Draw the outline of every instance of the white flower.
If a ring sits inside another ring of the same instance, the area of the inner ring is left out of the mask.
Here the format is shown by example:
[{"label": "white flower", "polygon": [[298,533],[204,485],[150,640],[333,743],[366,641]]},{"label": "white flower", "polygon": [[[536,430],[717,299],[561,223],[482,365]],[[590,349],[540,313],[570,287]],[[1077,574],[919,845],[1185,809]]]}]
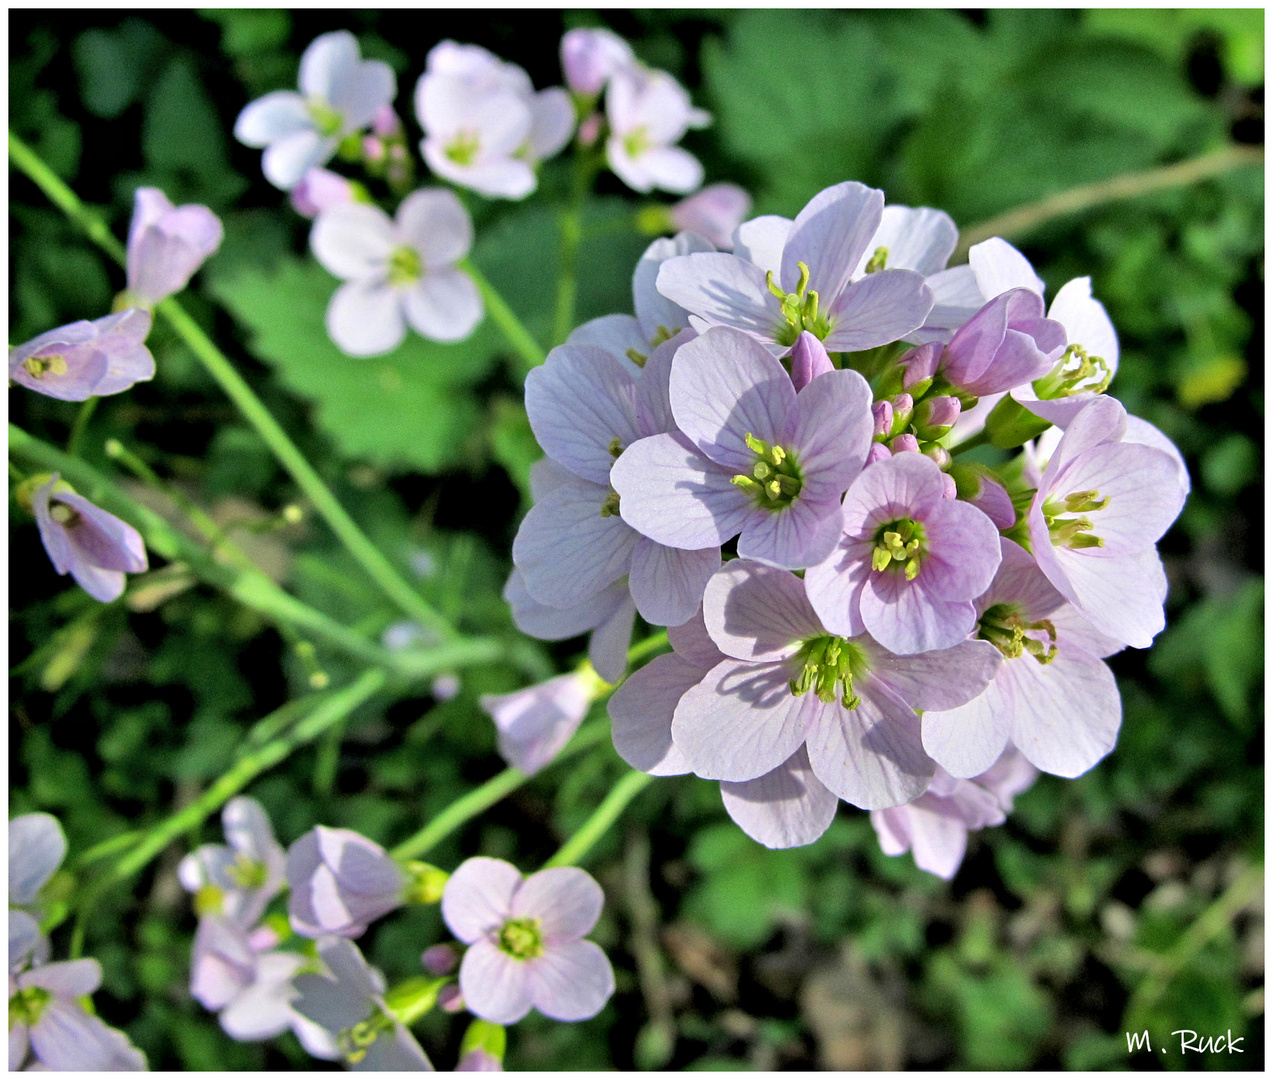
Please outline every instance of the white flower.
[{"label": "white flower", "polygon": [[426,134],[420,148],[430,168],[437,175],[488,196],[521,199],[536,187],[534,166],[566,145],[574,128],[574,109],[567,91],[558,87],[536,93],[526,72],[517,65],[507,63],[480,47],[444,41],[429,52],[426,71],[417,84],[415,99],[417,117]]},{"label": "white flower", "polygon": [[236,120],[234,136],[249,147],[265,148],[262,165],[267,180],[284,191],[293,188],[310,169],[329,162],[343,138],[370,125],[379,107],[390,104],[396,94],[396,76],[384,61],[362,60],[356,38],[347,31],[335,31],[316,38],[302,55],[299,80],[300,93],[277,90],[247,105]]},{"label": "white flower", "polygon": [[647,192],[654,188],[680,194],[692,192],[702,184],[703,168],[693,155],[675,145],[690,128],[704,127],[711,122],[710,114],[692,107],[688,93],[671,75],[662,71],[632,67],[616,70],[611,77],[606,95],[606,112],[611,132],[606,148],[608,165],[625,183],[638,192]]},{"label": "white flower", "polygon": [[389,353],[402,342],[407,322],[422,335],[436,341],[458,341],[468,336],[483,316],[483,303],[474,282],[455,265],[471,248],[473,232],[469,216],[453,193],[443,189],[421,189],[408,196],[400,205],[395,221],[377,207],[359,203],[340,205],[318,215],[311,233],[311,247],[317,259],[329,272],[346,281],[334,295],[327,311],[327,329],[334,343],[353,357]]}]

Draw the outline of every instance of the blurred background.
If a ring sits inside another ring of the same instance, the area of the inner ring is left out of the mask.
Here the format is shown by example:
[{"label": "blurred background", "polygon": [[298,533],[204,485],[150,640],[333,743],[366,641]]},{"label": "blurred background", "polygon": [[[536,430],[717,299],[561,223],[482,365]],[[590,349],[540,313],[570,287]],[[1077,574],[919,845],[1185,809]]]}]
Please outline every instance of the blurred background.
[{"label": "blurred background", "polygon": [[[411,96],[429,48],[444,37],[480,44],[527,69],[537,87],[561,84],[558,39],[572,25],[606,25],[630,41],[643,62],[672,71],[717,121],[686,139],[713,181],[735,180],[755,195],[754,213],[794,214],[820,188],[851,178],[884,188],[890,202],[944,208],[965,229],[1066,190],[1218,153],[1222,163],[1197,181],[1114,200],[1099,189],[1074,213],[1020,218],[1009,233],[1050,287],[1087,274],[1121,334],[1121,366],[1110,391],[1178,443],[1193,475],[1193,496],[1160,547],[1171,583],[1167,628],[1151,650],[1115,656],[1125,715],[1117,750],[1077,782],[1041,777],[1003,827],[976,834],[951,884],[880,853],[866,814],[846,806],[816,845],[775,853],[750,842],[724,815],[716,784],[683,776],[651,784],[588,858],[609,899],[595,936],[615,963],[618,993],[595,1020],[570,1026],[533,1015],[510,1033],[509,1069],[1263,1068],[1263,891],[1250,885],[1263,861],[1263,166],[1225,148],[1264,144],[1262,10],[735,12],[254,11],[10,11],[10,125],[124,237],[137,185],[159,185],[175,203],[204,202],[224,219],[226,242],[182,301],[214,336],[379,546],[464,630],[512,634],[501,591],[535,448],[501,337],[487,324],[462,346],[410,341],[388,358],[350,361],[327,342],[321,317],[335,282],[304,254],[308,225],[260,175],[259,153],[233,142],[232,122],[248,100],[295,83],[299,54],[318,33],[345,28],[399,72],[398,108],[415,143]],[[74,854],[186,805],[231,763],[246,727],[309,685],[293,641],[212,589],[179,579],[135,579],[126,603],[101,607],[52,571],[30,519],[11,502],[11,814],[44,809],[62,819]],[[297,493],[267,450],[177,339],[156,326],[157,379],[101,403],[83,441],[85,457],[116,477],[102,442],[116,437],[225,527],[288,589],[350,625],[380,633],[396,620],[320,522],[263,529]],[[498,665],[464,671],[459,696],[377,702],[252,785],[285,845],[316,823],[354,828],[388,846],[503,766],[477,695],[521,686],[525,676]],[[186,991],[194,917],[173,873],[184,850],[221,837],[216,819],[96,905],[85,947],[106,969],[96,1006],[166,1070],[316,1067],[290,1035],[263,1045],[233,1043]],[[10,173],[10,342],[108,311],[124,277],[19,174]],[[537,868],[627,769],[607,745],[533,781],[429,855],[445,868],[476,852]],[[523,205],[466,198],[477,220],[476,262],[546,345],[551,323],[557,210],[570,178],[566,157],[545,165],[540,191]],[[630,273],[647,240],[632,225],[642,201],[605,175],[587,209],[579,319],[631,310]],[[418,973],[417,955],[444,935],[436,909],[413,908],[383,921],[360,943],[391,980]],[[1126,1030],[1238,1036],[1243,1054],[1128,1053]],[[77,407],[14,389],[9,414],[28,431],[62,445]],[[463,1024],[433,1013],[420,1039],[441,1066],[453,1061]],[[541,649],[545,675],[577,660],[578,641]],[[314,662],[338,685],[355,673],[346,658],[320,650]],[[175,514],[171,499],[134,485],[135,496]],[[64,871],[56,885],[70,901],[82,885]],[[66,924],[54,933],[55,956],[66,955]]]}]

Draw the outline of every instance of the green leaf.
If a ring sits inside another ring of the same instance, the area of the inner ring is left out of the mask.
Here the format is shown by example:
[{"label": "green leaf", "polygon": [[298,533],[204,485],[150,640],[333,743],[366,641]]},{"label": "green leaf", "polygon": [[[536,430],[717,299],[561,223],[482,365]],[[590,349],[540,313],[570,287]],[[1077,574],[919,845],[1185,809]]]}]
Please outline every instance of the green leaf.
[{"label": "green leaf", "polygon": [[198,12],[202,17],[221,25],[221,48],[228,56],[236,58],[279,48],[285,44],[291,29],[291,18],[287,11],[268,8],[252,8],[248,9],[209,9]]},{"label": "green leaf", "polygon": [[316,422],[347,459],[361,459],[390,468],[436,472],[465,463],[473,447],[472,438],[481,414],[469,388],[487,374],[501,347],[501,338],[488,320],[466,341],[456,344],[439,344],[410,333],[399,348],[386,356],[356,359],[343,354],[328,338],[324,320],[326,308],[338,283],[315,263],[288,257],[272,271],[250,268],[212,279],[212,292],[250,332],[251,352],[273,367],[285,386],[316,405]]},{"label": "green leaf", "polygon": [[139,19],[128,19],[114,30],[88,29],[75,40],[72,53],[80,81],[81,94],[86,110],[101,119],[114,119],[136,100],[152,76],[156,60],[167,44],[154,28]]}]

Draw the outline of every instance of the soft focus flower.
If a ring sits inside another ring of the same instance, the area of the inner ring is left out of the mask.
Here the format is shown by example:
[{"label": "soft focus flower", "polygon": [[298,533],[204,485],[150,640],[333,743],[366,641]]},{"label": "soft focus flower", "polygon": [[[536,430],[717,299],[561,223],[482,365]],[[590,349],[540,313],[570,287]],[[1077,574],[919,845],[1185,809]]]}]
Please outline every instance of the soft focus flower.
[{"label": "soft focus flower", "polygon": [[136,190],[134,213],[130,227],[127,251],[127,288],[132,297],[149,306],[184,288],[194,273],[219,246],[223,235],[222,223],[208,207],[194,204],[175,207],[159,188],[144,187]]},{"label": "soft focus flower", "polygon": [[610,962],[596,944],[582,939],[596,923],[604,902],[602,890],[587,872],[569,866],[543,870],[523,880],[516,868],[498,859],[478,857],[466,860],[451,876],[442,899],[442,915],[449,929],[468,947],[461,965],[459,982],[467,1007],[475,1015],[496,1024],[511,1024],[523,1018],[533,1007],[554,1020],[577,1021],[596,1016],[615,990]]},{"label": "soft focus flower", "polygon": [[101,984],[101,967],[95,959],[84,959],[40,965],[10,978],[9,1018],[9,1070],[20,1070],[30,1049],[39,1068],[55,1071],[141,1071],[147,1068],[145,1055],[130,1043],[127,1037],[87,1011],[78,999],[91,995]]},{"label": "soft focus flower", "polygon": [[440,177],[492,197],[522,199],[536,188],[535,164],[559,151],[569,140],[574,127],[574,108],[566,91],[558,87],[536,93],[525,71],[477,46],[442,41],[429,52],[426,70],[416,86],[415,113],[426,135],[420,148],[431,170]]},{"label": "soft focus flower", "polygon": [[291,926],[299,933],[312,938],[332,934],[350,937],[360,936],[371,922],[403,904],[407,876],[379,845],[353,831],[318,826],[291,844],[286,857],[286,876],[290,887],[289,912]]},{"label": "soft focus flower", "polygon": [[575,606],[560,609],[535,601],[526,589],[523,575],[514,567],[503,592],[503,597],[510,605],[514,623],[522,632],[542,640],[558,641],[591,631],[588,653],[589,659],[597,673],[609,683],[621,680],[627,665],[627,657],[636,611],[627,583],[616,581],[590,598]]},{"label": "soft focus flower", "polygon": [[869,466],[847,491],[842,511],[842,533],[832,553],[805,575],[810,601],[829,631],[848,638],[866,632],[890,651],[909,655],[952,646],[970,633],[976,620],[972,602],[987,589],[1001,558],[998,531],[986,515],[968,503],[948,498],[942,471],[923,454],[896,452],[893,457]]},{"label": "soft focus flower", "polygon": [[1013,805],[1013,797],[1031,786],[1038,772],[1011,746],[990,769],[971,780],[954,778],[938,767],[926,793],[907,805],[870,812],[870,818],[884,854],[894,856],[911,851],[919,868],[947,880],[952,879],[964,856],[969,831],[1002,824]]},{"label": "soft focus flower", "polygon": [[710,115],[693,107],[685,89],[667,72],[628,65],[613,71],[606,94],[606,112],[611,132],[606,145],[607,164],[634,191],[645,193],[655,188],[679,194],[691,193],[702,184],[703,169],[696,157],[676,145],[688,129],[706,126],[711,120]]},{"label": "soft focus flower", "polygon": [[804,746],[813,776],[838,797],[866,810],[901,805],[926,791],[935,766],[922,747],[918,709],[954,708],[982,693],[1002,658],[989,642],[962,641],[951,648],[910,656],[896,656],[865,635],[847,639],[827,630],[808,601],[804,582],[792,574],[742,558],[727,564],[710,580],[704,596],[704,621],[713,642],[725,657],[679,699],[672,724],[672,740],[693,772],[702,777],[737,782],[755,780],[787,763]]},{"label": "soft focus flower", "polygon": [[9,378],[27,388],[61,400],[76,401],[123,392],[138,382],[154,378],[155,360],[144,344],[152,323],[151,312],[138,308],[130,308],[91,322],[83,320],[44,333],[11,351],[9,355]]},{"label": "soft focus flower", "polygon": [[503,1071],[502,1062],[488,1051],[481,1048],[477,1048],[464,1054],[456,1065],[455,1071]]},{"label": "soft focus flower", "polygon": [[30,813],[11,819],[8,828],[9,934],[9,964],[11,972],[19,970],[29,962],[40,963],[47,959],[48,943],[33,915],[20,907],[34,904],[39,892],[57,870],[65,856],[67,847],[64,833],[57,819],[47,813]]},{"label": "soft focus flower", "polygon": [[658,275],[658,290],[691,313],[691,325],[701,332],[712,326],[732,326],[763,343],[779,356],[789,350],[804,329],[822,340],[829,351],[860,351],[898,340],[920,327],[934,302],[923,275],[910,269],[883,269],[853,280],[853,274],[880,226],[884,208],[884,193],[852,181],[830,187],[813,198],[793,221],[765,216],[739,227],[734,255],[722,253],[693,254],[666,262]]},{"label": "soft focus flower", "polygon": [[422,967],[431,974],[439,976],[450,974],[456,967],[459,959],[455,950],[452,946],[445,944],[439,944],[424,950],[421,957]]},{"label": "soft focus flower", "polygon": [[835,543],[841,495],[861,470],[872,438],[871,393],[863,377],[847,369],[820,375],[798,392],[779,361],[747,335],[729,328],[715,328],[678,348],[670,372],[670,404],[679,432],[659,434],[633,443],[616,461],[610,475],[623,519],[639,532],[663,545],[690,550],[713,549],[739,533],[738,554],[793,570],[822,561]]},{"label": "soft focus flower", "polygon": [[678,336],[656,348],[641,370],[598,347],[566,344],[553,350],[545,364],[533,370],[526,378],[526,408],[532,430],[549,457],[534,466],[534,504],[513,541],[513,559],[532,598],[546,605],[568,607],[583,603],[625,575],[636,607],[649,622],[673,626],[688,619],[697,608],[703,585],[719,565],[719,550],[702,544],[700,551],[669,548],[635,530],[621,513],[621,503],[611,482],[611,467],[629,445],[674,426],[667,396],[668,372],[683,339]]},{"label": "soft focus flower", "polygon": [[235,137],[249,147],[265,148],[262,165],[266,178],[279,189],[290,190],[312,169],[329,161],[344,138],[369,126],[380,108],[391,103],[396,95],[396,77],[387,62],[361,59],[357,41],[349,31],[335,31],[318,36],[307,48],[301,58],[299,81],[300,92],[274,91],[244,108],[235,122]]},{"label": "soft focus flower", "polygon": [[248,928],[259,920],[269,902],[282,888],[285,870],[285,852],[276,840],[268,817],[259,803],[250,797],[240,796],[228,801],[222,811],[222,823],[228,845],[203,845],[182,859],[177,874],[182,886],[195,896],[195,907],[201,915],[221,915],[239,927]]},{"label": "soft focus flower", "polygon": [[121,595],[125,586],[125,574],[145,571],[148,565],[144,544],[139,533],[125,522],[93,505],[54,475],[32,494],[32,507],[44,547],[59,575],[69,573],[90,596],[102,602],[111,602]]},{"label": "soft focus flower", "polygon": [[1162,569],[1153,546],[1179,514],[1186,496],[1177,460],[1158,446],[1126,440],[1127,414],[1116,400],[1100,395],[1071,421],[1050,460],[1029,508],[1027,519],[1034,558],[1053,586],[1101,633],[1137,648],[1147,648],[1164,625]]},{"label": "soft focus flower", "polygon": [[599,95],[612,75],[620,69],[633,66],[636,61],[631,48],[624,40],[608,30],[580,28],[567,31],[563,36],[560,47],[561,62],[567,85],[572,92],[589,97]]},{"label": "soft focus flower", "polygon": [[977,637],[993,644],[1005,656],[984,694],[952,710],[932,710],[923,715],[923,738],[926,751],[954,777],[972,777],[988,769],[1011,742],[1037,769],[1072,778],[1088,770],[1114,747],[1121,720],[1121,703],[1114,677],[1102,659],[1120,650],[1121,644],[1097,632],[1050,584],[1028,552],[1014,542],[1002,539],[1002,562],[989,588],[977,601]]},{"label": "soft focus flower", "polygon": [[733,235],[750,210],[753,201],[747,192],[737,185],[729,183],[712,184],[668,208],[675,230],[694,233],[704,237],[719,249],[725,251],[733,248]]},{"label": "soft focus flower", "polygon": [[469,252],[473,237],[471,220],[454,193],[443,189],[420,189],[403,200],[394,220],[377,207],[361,203],[340,204],[318,215],[309,239],[314,255],[327,270],[346,282],[335,293],[327,311],[327,329],[333,341],[350,356],[369,356],[390,352],[402,342],[408,324],[426,338],[447,342],[465,339],[483,317],[483,303],[474,281],[455,265]]},{"label": "soft focus flower", "polygon": [[322,973],[303,973],[292,981],[299,995],[292,1005],[296,1011],[329,1033],[346,1065],[357,1071],[433,1071],[433,1066],[411,1033],[389,1010],[384,997],[386,986],[382,973],[368,964],[356,946],[345,938],[327,937],[318,939],[317,950],[325,969]]},{"label": "soft focus flower", "polygon": [[326,210],[352,202],[354,198],[354,187],[348,179],[324,168],[314,168],[307,171],[290,193],[290,201],[294,209],[303,216],[311,219]]},{"label": "soft focus flower", "polygon": [[506,762],[530,776],[551,761],[576,731],[591,703],[597,678],[585,670],[580,670],[504,695],[483,695],[479,700],[481,708],[490,715],[497,727],[499,752]]}]

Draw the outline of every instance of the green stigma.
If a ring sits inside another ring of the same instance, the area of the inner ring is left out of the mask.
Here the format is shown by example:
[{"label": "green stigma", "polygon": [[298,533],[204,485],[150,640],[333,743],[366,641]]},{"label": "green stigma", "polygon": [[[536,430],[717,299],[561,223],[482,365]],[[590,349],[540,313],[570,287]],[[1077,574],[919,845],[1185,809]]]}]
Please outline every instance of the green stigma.
[{"label": "green stigma", "polygon": [[226,869],[226,874],[233,883],[241,888],[250,889],[260,889],[268,882],[268,871],[265,865],[250,858],[239,852],[234,863]]},{"label": "green stigma", "polygon": [[793,695],[800,696],[812,690],[820,701],[829,704],[838,700],[847,709],[855,709],[862,699],[853,692],[853,678],[863,676],[868,668],[862,651],[845,639],[827,635],[808,640],[796,655],[801,665],[800,673],[788,683]]},{"label": "green stigma", "polygon": [[36,1024],[48,1003],[52,998],[52,993],[41,987],[33,986],[22,989],[11,995],[9,1003],[9,1025],[11,1030],[17,1024],[23,1024],[30,1027]]},{"label": "green stigma", "polygon": [[776,340],[783,345],[793,345],[801,332],[809,331],[821,340],[826,338],[831,329],[830,321],[819,313],[819,295],[817,291],[808,289],[810,273],[807,263],[798,262],[800,274],[795,293],[786,293],[776,282],[772,271],[766,271],[766,283],[769,290],[780,302],[784,322],[775,331]]},{"label": "green stigma", "polygon": [[532,918],[509,919],[499,932],[497,944],[500,949],[508,955],[520,960],[532,959],[543,955],[544,950],[540,928],[541,920]]},{"label": "green stigma", "polygon": [[875,250],[865,268],[865,274],[871,274],[877,272],[885,268],[889,250],[886,246],[879,246]]},{"label": "green stigma", "polygon": [[62,354],[54,354],[49,356],[40,357],[32,356],[23,361],[22,365],[33,378],[40,379],[47,373],[55,375],[65,375],[69,369]]},{"label": "green stigma", "polygon": [[874,571],[903,570],[907,581],[912,581],[919,574],[924,553],[925,530],[921,524],[908,518],[897,520],[880,528],[876,534],[876,546],[872,554],[872,567]]},{"label": "green stigma", "polygon": [[325,138],[332,138],[338,135],[343,125],[342,115],[323,100],[314,97],[307,102],[307,108],[310,116],[319,134]]},{"label": "green stigma", "polygon": [[1061,398],[1088,391],[1096,393],[1104,392],[1114,375],[1109,365],[1102,357],[1089,355],[1079,344],[1071,344],[1050,372],[1032,383],[1036,396],[1041,400]]},{"label": "green stigma", "polygon": [[1088,490],[1069,494],[1062,499],[1048,499],[1042,507],[1044,519],[1049,531],[1053,546],[1074,549],[1104,547],[1103,539],[1093,534],[1093,522],[1085,517],[1063,517],[1062,514],[1084,514],[1102,510],[1110,504],[1110,497],[1101,498],[1097,490]]},{"label": "green stigma", "polygon": [[731,482],[746,491],[758,505],[775,512],[784,509],[797,499],[803,487],[802,474],[795,457],[779,445],[773,445],[755,437],[750,432],[745,435],[746,446],[757,456],[750,475],[741,473],[733,476]]},{"label": "green stigma", "polygon": [[630,347],[625,351],[625,355],[634,363],[639,367],[643,368],[648,358],[647,354],[643,354],[634,348]]},{"label": "green stigma", "polygon": [[392,1032],[394,1028],[393,1019],[380,1009],[376,1007],[371,1016],[366,1020],[340,1031],[337,1036],[337,1046],[348,1064],[357,1064],[365,1058],[369,1048],[381,1035]]},{"label": "green stigma", "polygon": [[420,253],[411,247],[403,245],[393,249],[388,262],[388,277],[390,284],[397,286],[406,286],[418,281],[422,274],[423,266]]},{"label": "green stigma", "polygon": [[[1017,605],[1007,604],[998,604],[987,609],[979,621],[978,638],[992,643],[1007,659],[1015,659],[1027,653],[1041,664],[1048,664],[1055,658],[1057,651],[1055,626],[1051,621],[1044,619],[1031,622],[1024,621]],[[1047,643],[1027,635],[1031,632],[1047,634]]]},{"label": "green stigma", "polygon": [[445,156],[458,165],[465,167],[474,163],[480,148],[479,140],[476,134],[468,132],[459,132],[444,149]]}]

